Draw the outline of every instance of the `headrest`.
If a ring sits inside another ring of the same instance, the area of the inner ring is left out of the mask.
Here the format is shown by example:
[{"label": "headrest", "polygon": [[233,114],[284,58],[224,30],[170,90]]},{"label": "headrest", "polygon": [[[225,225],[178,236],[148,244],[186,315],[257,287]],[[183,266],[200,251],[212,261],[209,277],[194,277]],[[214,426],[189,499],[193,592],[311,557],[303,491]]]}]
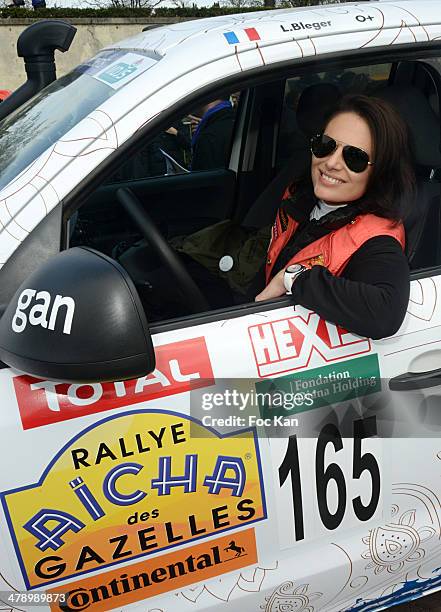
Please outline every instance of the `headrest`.
[{"label": "headrest", "polygon": [[375,96],[384,99],[393,105],[408,125],[415,162],[419,165],[431,167],[441,167],[440,139],[441,131],[440,122],[428,101],[421,91],[414,87],[403,85],[394,85],[386,87],[375,92]]},{"label": "headrest", "polygon": [[298,126],[303,133],[309,138],[321,131],[324,127],[325,119],[329,112],[341,97],[340,89],[335,85],[330,83],[318,83],[306,87],[302,92],[299,98],[296,117]]}]

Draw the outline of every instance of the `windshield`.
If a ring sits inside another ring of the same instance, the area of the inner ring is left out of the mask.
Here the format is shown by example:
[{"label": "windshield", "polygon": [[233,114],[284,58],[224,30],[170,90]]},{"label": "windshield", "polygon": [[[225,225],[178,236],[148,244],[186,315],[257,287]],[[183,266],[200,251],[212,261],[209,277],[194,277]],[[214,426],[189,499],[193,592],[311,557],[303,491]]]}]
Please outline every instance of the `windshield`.
[{"label": "windshield", "polygon": [[52,145],[83,119],[126,84],[156,63],[159,58],[148,52],[138,51],[111,50],[102,52],[86,63],[79,66],[71,72],[52,83],[0,122],[0,190]]}]

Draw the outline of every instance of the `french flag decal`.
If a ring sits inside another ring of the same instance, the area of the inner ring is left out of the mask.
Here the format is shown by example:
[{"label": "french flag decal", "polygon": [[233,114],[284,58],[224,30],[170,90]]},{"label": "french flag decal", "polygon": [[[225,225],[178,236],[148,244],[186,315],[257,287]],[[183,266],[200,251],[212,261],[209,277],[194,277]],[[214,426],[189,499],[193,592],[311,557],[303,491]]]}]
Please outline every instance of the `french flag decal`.
[{"label": "french flag decal", "polygon": [[256,41],[260,40],[260,36],[255,28],[248,28],[234,32],[232,31],[224,33],[224,36],[229,44],[237,44],[245,42]]}]

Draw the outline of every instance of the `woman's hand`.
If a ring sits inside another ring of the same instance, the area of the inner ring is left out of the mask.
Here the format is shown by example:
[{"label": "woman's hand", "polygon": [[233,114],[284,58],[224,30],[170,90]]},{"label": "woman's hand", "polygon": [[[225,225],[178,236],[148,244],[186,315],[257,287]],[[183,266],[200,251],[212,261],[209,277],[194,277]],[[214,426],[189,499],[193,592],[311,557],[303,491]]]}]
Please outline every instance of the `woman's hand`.
[{"label": "woman's hand", "polygon": [[277,273],[263,291],[255,297],[255,301],[262,301],[276,298],[286,294],[286,289],[284,285],[284,274],[285,270],[283,269],[278,273]]}]

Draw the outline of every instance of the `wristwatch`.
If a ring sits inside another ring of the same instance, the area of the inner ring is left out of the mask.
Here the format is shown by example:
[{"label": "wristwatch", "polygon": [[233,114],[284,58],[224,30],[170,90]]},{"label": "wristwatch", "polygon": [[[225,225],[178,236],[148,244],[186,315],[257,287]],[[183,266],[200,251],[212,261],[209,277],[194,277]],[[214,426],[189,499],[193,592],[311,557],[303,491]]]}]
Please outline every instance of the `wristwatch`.
[{"label": "wristwatch", "polygon": [[285,269],[284,278],[284,285],[286,290],[288,294],[292,294],[292,286],[297,277],[309,269],[301,264],[294,264],[289,266]]}]

